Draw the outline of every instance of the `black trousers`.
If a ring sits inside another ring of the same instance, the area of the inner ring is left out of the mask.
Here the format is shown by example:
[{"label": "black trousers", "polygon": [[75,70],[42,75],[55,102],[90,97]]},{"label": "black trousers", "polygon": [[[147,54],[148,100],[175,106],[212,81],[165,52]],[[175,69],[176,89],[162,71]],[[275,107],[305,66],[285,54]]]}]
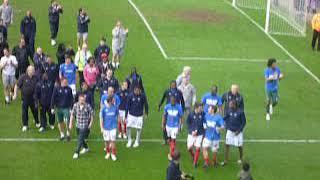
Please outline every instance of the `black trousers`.
[{"label": "black trousers", "polygon": [[54,125],[55,121],[55,115],[51,113],[51,110],[49,106],[43,106],[41,105],[40,109],[40,113],[41,127],[46,128],[47,126],[47,116],[48,114],[49,121],[49,125]]},{"label": "black trousers", "polygon": [[57,22],[49,22],[50,25],[51,39],[56,39],[58,33],[59,27],[59,21]]},{"label": "black trousers", "polygon": [[76,150],[76,151],[74,152],[79,153],[81,148],[83,147],[84,148],[88,148],[88,143],[87,145],[86,139],[87,139],[89,134],[89,130],[88,128],[82,129],[77,128],[78,140]]},{"label": "black trousers", "polygon": [[82,90],[81,86],[82,88],[82,83],[85,82],[84,78],[83,71],[78,71],[79,79],[80,87]]},{"label": "black trousers", "polygon": [[28,109],[30,108],[36,124],[40,123],[39,122],[38,115],[38,110],[36,106],[35,107],[34,99],[32,98],[27,97],[23,97],[22,100],[22,122],[23,126],[28,126]]},{"label": "black trousers", "polygon": [[163,130],[163,139],[166,144],[168,140],[167,132],[165,128]]},{"label": "black trousers", "polygon": [[18,67],[15,74],[16,79],[20,79],[19,78],[22,74],[26,73],[26,70],[29,65],[29,63],[20,63],[19,62]]},{"label": "black trousers", "polygon": [[312,45],[312,49],[315,50],[316,42],[318,41],[317,51],[320,51],[320,32],[319,32],[315,30],[313,32]]},{"label": "black trousers", "polygon": [[32,37],[25,36],[24,39],[25,37],[25,41],[27,49],[28,57],[33,60],[34,56],[33,58],[35,52],[35,48],[34,45],[35,41],[35,37],[30,36]]}]

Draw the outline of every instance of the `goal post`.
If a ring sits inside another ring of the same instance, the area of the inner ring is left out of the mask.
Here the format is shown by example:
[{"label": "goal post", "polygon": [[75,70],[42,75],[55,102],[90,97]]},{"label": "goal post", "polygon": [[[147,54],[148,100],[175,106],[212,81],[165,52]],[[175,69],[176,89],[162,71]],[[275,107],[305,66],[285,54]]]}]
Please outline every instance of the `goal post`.
[{"label": "goal post", "polygon": [[265,20],[264,24],[265,32],[271,34],[283,35],[296,36],[306,36],[307,14],[308,16],[307,8],[307,4],[308,0],[232,0],[232,4],[237,7],[242,8],[254,9],[260,11],[265,11],[266,17],[265,15]]}]

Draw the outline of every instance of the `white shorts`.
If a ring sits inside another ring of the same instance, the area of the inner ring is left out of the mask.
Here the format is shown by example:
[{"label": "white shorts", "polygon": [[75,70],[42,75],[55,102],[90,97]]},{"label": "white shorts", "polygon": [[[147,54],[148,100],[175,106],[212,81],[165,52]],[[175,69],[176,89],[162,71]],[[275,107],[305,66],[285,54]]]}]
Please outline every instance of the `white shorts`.
[{"label": "white shorts", "polygon": [[77,37],[78,39],[82,39],[83,41],[87,41],[88,37],[88,32],[84,32],[84,33],[77,32]]},{"label": "white shorts", "polygon": [[4,88],[5,87],[11,86],[12,87],[15,85],[16,81],[15,75],[6,75],[2,73],[2,79]]},{"label": "white shorts", "polygon": [[177,127],[170,127],[166,126],[167,137],[172,139],[176,139],[176,138],[178,134],[179,128]]},{"label": "white shorts", "polygon": [[191,146],[196,146],[194,147],[200,148],[201,146],[202,141],[203,137],[202,135],[197,136],[193,136],[189,134],[188,133],[187,144],[187,148],[189,149],[193,147]]},{"label": "white shorts", "polygon": [[113,47],[112,49],[113,55],[117,55],[122,56],[124,52],[124,49],[123,48]]},{"label": "white shorts", "polygon": [[138,116],[140,117],[133,116],[129,114],[128,113],[127,122],[127,127],[131,128],[142,129],[143,125],[143,116]]},{"label": "white shorts", "polygon": [[76,94],[76,85],[74,84],[70,84],[69,87],[71,88],[73,96],[77,95]]},{"label": "white shorts", "polygon": [[210,140],[206,138],[204,138],[202,145],[203,148],[211,148],[212,153],[213,152],[217,152],[219,148],[219,142],[221,141],[217,140]]},{"label": "white shorts", "polygon": [[237,135],[235,135],[235,133],[229,130],[227,130],[226,137],[226,145],[230,145],[238,147],[242,147],[243,145],[243,133],[241,132]]},{"label": "white shorts", "polygon": [[103,133],[103,137],[104,141],[115,141],[116,139],[116,129],[111,129],[113,130],[104,130]]},{"label": "white shorts", "polygon": [[119,116],[122,121],[125,119],[125,110],[119,110]]}]

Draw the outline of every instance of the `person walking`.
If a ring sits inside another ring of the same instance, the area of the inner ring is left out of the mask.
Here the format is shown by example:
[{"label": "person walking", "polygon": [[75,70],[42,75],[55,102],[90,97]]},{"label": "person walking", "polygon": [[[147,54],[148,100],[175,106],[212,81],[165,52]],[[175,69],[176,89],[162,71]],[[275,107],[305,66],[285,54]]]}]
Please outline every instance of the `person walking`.
[{"label": "person walking", "polygon": [[79,84],[81,84],[85,81],[83,73],[84,69],[87,64],[89,60],[92,56],[91,52],[88,49],[88,47],[86,43],[85,42],[82,46],[82,49],[77,52],[75,56],[75,64],[77,67],[79,78]]},{"label": "person walking", "polygon": [[312,44],[311,43],[312,47],[312,50],[315,50],[316,46],[316,42],[318,43],[317,46],[317,51],[320,51],[320,13],[316,13],[313,17],[311,22],[313,31]]},{"label": "person walking", "polygon": [[21,91],[22,103],[22,123],[23,125],[22,130],[23,132],[27,131],[28,127],[28,108],[30,108],[35,122],[36,128],[40,128],[40,125],[38,117],[38,110],[37,105],[34,98],[35,90],[37,82],[37,79],[35,75],[35,70],[33,66],[28,66],[27,71],[27,73],[21,76],[18,81],[17,86]]},{"label": "person walking", "polygon": [[117,20],[116,25],[113,29],[112,32],[113,39],[112,40],[112,50],[113,54],[112,61],[112,66],[115,68],[119,68],[120,64],[120,60],[122,56],[123,56],[126,39],[128,35],[129,30],[122,25],[121,21]]},{"label": "person walking", "polygon": [[3,21],[4,25],[4,26],[8,28],[10,24],[11,25],[13,23],[13,19],[14,13],[12,6],[9,4],[9,0],[4,0],[2,5],[0,7],[0,16]]},{"label": "person walking", "polygon": [[78,50],[80,50],[80,46],[81,48],[83,43],[87,44],[89,42],[87,41],[88,35],[88,26],[90,22],[90,18],[89,17],[85,11],[84,9],[80,8],[78,12],[77,23],[77,38]]},{"label": "person walking", "polygon": [[48,9],[49,22],[50,26],[51,38],[51,45],[54,46],[56,45],[56,39],[58,32],[59,28],[59,24],[60,14],[64,13],[63,12],[63,7],[55,0],[51,0],[51,4]]},{"label": "person walking", "polygon": [[26,47],[24,38],[20,38],[20,41],[18,45],[13,48],[12,53],[16,58],[18,63],[18,67],[16,73],[16,79],[18,79],[22,74],[26,73],[26,70],[29,65],[29,63],[27,49]]},{"label": "person walking", "polygon": [[[78,137],[78,141],[77,146],[75,152],[73,156],[73,159],[78,159],[79,155],[80,154],[84,154],[90,151],[87,143],[86,140],[88,138],[89,130],[91,129],[93,122],[93,111],[90,105],[86,103],[85,97],[82,93],[80,96],[79,94],[79,102],[75,103],[72,109],[70,119],[69,129],[70,133],[73,127],[73,122],[74,118],[76,121],[76,125]],[[83,148],[81,151],[79,150]]]},{"label": "person walking", "polygon": [[34,43],[35,45],[36,31],[36,21],[32,14],[31,10],[28,10],[26,15],[22,20],[20,26],[20,31],[21,35],[25,40],[28,52],[28,56],[33,60],[33,58],[35,50]]}]

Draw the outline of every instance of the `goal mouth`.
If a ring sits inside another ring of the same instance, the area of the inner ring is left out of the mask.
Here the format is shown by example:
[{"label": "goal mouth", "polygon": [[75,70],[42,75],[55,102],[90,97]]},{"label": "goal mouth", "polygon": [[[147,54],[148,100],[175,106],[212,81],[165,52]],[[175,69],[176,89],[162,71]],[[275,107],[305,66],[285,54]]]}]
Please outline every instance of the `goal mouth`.
[{"label": "goal mouth", "polygon": [[270,34],[279,35],[291,36],[300,37],[306,37],[307,19],[308,14],[307,9],[307,0],[233,0],[233,5],[238,7],[257,10],[261,11],[265,11],[266,14],[265,19],[265,32]]}]

